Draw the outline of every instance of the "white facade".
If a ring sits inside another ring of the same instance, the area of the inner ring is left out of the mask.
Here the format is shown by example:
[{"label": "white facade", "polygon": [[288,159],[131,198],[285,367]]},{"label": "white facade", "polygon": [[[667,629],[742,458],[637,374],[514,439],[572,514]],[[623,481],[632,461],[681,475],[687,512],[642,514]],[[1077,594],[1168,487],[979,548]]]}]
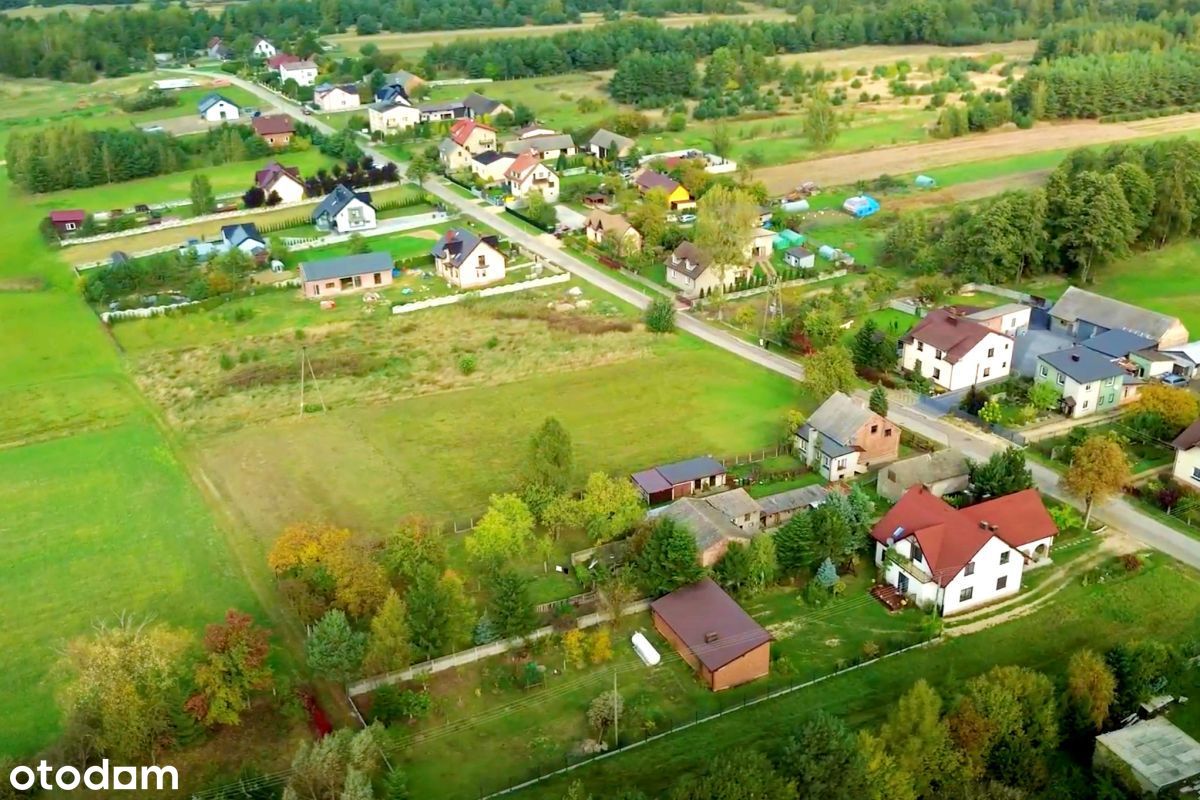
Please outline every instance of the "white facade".
[{"label": "white facade", "polygon": [[1181,449],[1176,451],[1172,473],[1174,478],[1184,485],[1196,490],[1200,490],[1200,447],[1193,447],[1185,450]]},{"label": "white facade", "polygon": [[997,333],[991,332],[980,340],[971,350],[964,354],[954,364],[946,360],[946,353],[920,341],[912,341],[904,343],[901,364],[904,370],[917,372],[939,386],[949,391],[967,388],[973,384],[987,382],[1005,377],[1010,373],[1013,354],[1013,342],[1011,338]]},{"label": "white facade", "polygon": [[384,135],[410,129],[420,122],[420,111],[410,106],[399,103],[380,110],[373,105],[368,109],[369,126],[371,133],[380,133]]},{"label": "white facade", "polygon": [[358,109],[361,105],[361,101],[357,91],[351,92],[340,86],[332,86],[328,90],[317,92],[314,96],[314,101],[321,110],[327,112],[337,112]]},{"label": "white facade", "polygon": [[283,203],[293,203],[304,199],[305,195],[304,185],[298,180],[289,174],[283,173],[264,189],[268,195],[273,191],[277,193]]},{"label": "white facade", "polygon": [[221,98],[205,110],[202,115],[202,118],[210,122],[218,122],[238,119],[240,116],[240,108],[228,100]]},{"label": "white facade", "polygon": [[334,218],[337,232],[349,232],[376,228],[376,210],[372,207],[356,197],[337,213]]},{"label": "white facade", "polygon": [[448,258],[436,261],[436,272],[449,283],[462,289],[473,289],[503,280],[506,274],[506,261],[503,255],[485,242],[480,241],[462,260],[461,265],[455,266]]},{"label": "white facade", "polygon": [[539,162],[531,168],[526,170],[518,176],[510,175],[509,186],[509,193],[516,198],[523,198],[534,192],[540,192],[546,201],[552,203],[557,202],[560,191],[558,176],[548,167],[543,163]]},{"label": "white facade", "polygon": [[810,252],[805,256],[790,251],[785,253],[784,260],[789,266],[802,269],[811,269],[815,267],[815,255]]},{"label": "white facade", "polygon": [[[922,553],[917,552],[918,560],[912,560],[914,537],[909,537],[893,545],[897,554],[908,561],[904,563],[889,562],[885,571],[885,580],[923,607],[937,606],[945,617],[999,600],[1019,592],[1024,565],[1024,555],[993,535],[968,563],[942,588],[930,573],[930,566]],[[884,564],[887,547],[876,541],[876,564]],[[1045,540],[1048,549],[1050,540]]]},{"label": "white facade", "polygon": [[252,55],[260,58],[267,59],[275,56],[278,52],[275,46],[265,39],[260,37],[256,41],[252,51]]},{"label": "white facade", "polygon": [[278,68],[281,82],[292,80],[300,86],[312,86],[316,81],[318,70],[316,65],[308,61],[285,63]]}]

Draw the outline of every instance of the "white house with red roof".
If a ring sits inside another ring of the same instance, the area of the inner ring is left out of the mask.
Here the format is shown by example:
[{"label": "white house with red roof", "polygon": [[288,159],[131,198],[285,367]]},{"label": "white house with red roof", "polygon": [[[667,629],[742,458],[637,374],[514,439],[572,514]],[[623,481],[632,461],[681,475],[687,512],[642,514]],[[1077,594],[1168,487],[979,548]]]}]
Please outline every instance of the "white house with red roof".
[{"label": "white house with red roof", "polygon": [[895,605],[900,597],[910,598],[923,608],[935,608],[947,617],[1018,593],[1025,568],[1047,557],[1058,531],[1036,490],[1029,489],[957,510],[920,484],[909,488],[894,507],[872,528],[871,535],[875,542],[875,563],[883,569],[885,585],[876,586],[871,593],[890,606]]},{"label": "white house with red roof", "polygon": [[506,170],[505,175],[510,194],[514,197],[520,199],[538,191],[547,202],[555,202],[559,199],[560,186],[558,176],[535,155],[529,151],[518,156]]},{"label": "white house with red roof", "polygon": [[904,370],[918,373],[944,389],[954,391],[1005,377],[1010,373],[1014,351],[1014,340],[1009,336],[999,333],[984,325],[946,309],[939,309],[931,312],[911,329],[901,340],[901,365]]},{"label": "white house with red roof", "polygon": [[470,118],[462,118],[453,123],[449,131],[449,135],[439,145],[439,157],[448,171],[455,171],[469,167],[472,156],[488,151],[495,151],[497,143],[496,129]]}]

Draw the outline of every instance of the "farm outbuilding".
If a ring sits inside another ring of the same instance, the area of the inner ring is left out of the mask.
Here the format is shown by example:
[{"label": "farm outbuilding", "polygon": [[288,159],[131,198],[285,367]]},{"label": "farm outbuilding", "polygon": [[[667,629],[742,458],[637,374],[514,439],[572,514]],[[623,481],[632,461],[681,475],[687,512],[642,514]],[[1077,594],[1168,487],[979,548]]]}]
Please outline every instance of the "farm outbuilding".
[{"label": "farm outbuilding", "polygon": [[777,234],[772,241],[773,248],[776,250],[786,250],[802,244],[806,241],[806,236],[790,229],[784,229]]},{"label": "farm outbuilding", "polygon": [[931,188],[936,186],[937,184],[936,180],[930,176],[921,174],[917,176],[915,180],[915,185],[920,188]]},{"label": "farm outbuilding", "polygon": [[804,199],[788,201],[782,203],[781,208],[783,211],[790,212],[799,212],[808,211],[810,208],[808,201]]},{"label": "farm outbuilding", "polygon": [[872,215],[880,210],[880,203],[872,197],[865,195],[849,197],[843,204],[843,209],[854,217],[860,219]]}]

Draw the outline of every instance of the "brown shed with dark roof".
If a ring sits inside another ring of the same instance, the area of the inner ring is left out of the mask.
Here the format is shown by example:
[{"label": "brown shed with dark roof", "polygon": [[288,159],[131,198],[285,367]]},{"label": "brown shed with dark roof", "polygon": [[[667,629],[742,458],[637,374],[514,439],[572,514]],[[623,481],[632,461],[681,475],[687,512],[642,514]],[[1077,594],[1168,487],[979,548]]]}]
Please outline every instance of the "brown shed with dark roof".
[{"label": "brown shed with dark roof", "polygon": [[651,613],[656,630],[675,647],[685,661],[695,669],[704,683],[713,691],[731,688],[769,674],[771,635],[748,615],[742,608],[711,579],[705,578],[699,582],[679,589],[651,603]]}]

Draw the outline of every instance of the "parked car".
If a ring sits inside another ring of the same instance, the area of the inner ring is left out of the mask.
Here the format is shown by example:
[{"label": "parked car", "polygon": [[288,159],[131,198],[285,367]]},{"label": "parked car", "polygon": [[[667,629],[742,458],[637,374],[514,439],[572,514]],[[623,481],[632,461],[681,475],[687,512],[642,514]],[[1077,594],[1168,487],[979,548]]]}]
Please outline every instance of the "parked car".
[{"label": "parked car", "polygon": [[1189,383],[1188,379],[1182,375],[1173,373],[1162,376],[1162,383],[1169,386],[1176,387],[1186,387]]},{"label": "parked car", "polygon": [[683,224],[690,224],[695,222],[697,218],[695,214],[686,213],[679,216],[679,222]]}]

